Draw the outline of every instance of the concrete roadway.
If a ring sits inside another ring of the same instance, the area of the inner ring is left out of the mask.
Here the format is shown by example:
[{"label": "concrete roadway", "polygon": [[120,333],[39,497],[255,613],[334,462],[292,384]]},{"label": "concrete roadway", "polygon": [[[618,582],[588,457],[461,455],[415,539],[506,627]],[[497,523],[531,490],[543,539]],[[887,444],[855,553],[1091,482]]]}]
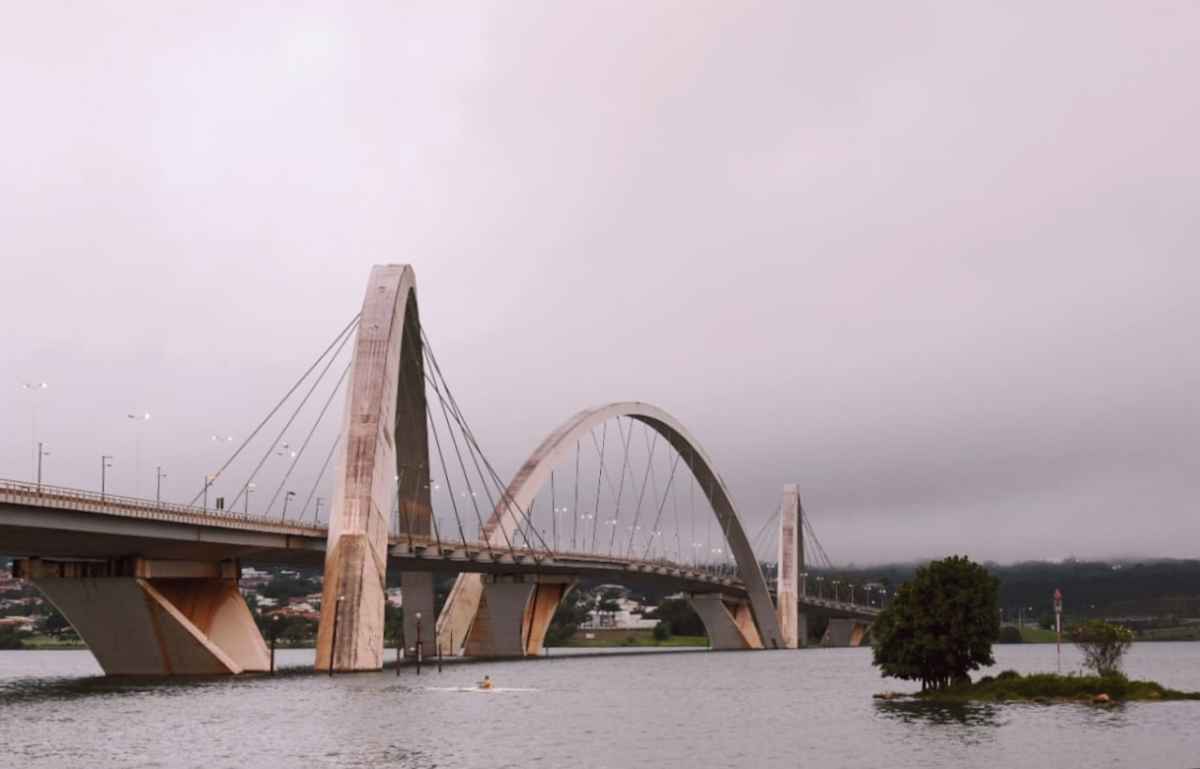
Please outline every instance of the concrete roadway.
[{"label": "concrete roadway", "polygon": [[[113,559],[137,555],[149,559],[212,561],[235,559],[247,564],[323,568],[327,531],[323,525],[306,524],[120,497],[84,491],[0,480],[0,555],[54,559]],[[734,599],[747,596],[740,579],[716,576],[676,564],[572,552],[549,553],[522,548],[489,551],[483,543],[438,543],[423,537],[392,536],[389,548],[389,569],[454,573],[462,571],[501,574],[553,574],[586,576],[633,586],[644,585],[670,591],[720,592]],[[879,609],[802,595],[800,604],[842,616],[872,618]]]}]

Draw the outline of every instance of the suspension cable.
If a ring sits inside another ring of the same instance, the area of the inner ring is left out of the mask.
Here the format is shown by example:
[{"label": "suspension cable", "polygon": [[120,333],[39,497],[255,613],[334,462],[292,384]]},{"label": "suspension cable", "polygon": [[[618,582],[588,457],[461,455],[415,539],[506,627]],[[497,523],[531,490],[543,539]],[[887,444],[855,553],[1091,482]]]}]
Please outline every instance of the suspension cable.
[{"label": "suspension cable", "polygon": [[[357,313],[337,335],[286,393],[267,415],[239,446],[225,463],[213,474],[213,478],[220,476],[232,463],[274,415],[317,367],[325,357],[350,331],[359,321],[362,313]],[[196,502],[208,490],[210,483],[206,480],[205,487],[191,499],[188,506],[194,506]]]},{"label": "suspension cable", "polygon": [[274,504],[303,455],[313,436],[323,419],[334,398],[341,388],[351,368],[351,363],[347,363],[335,385],[331,390],[318,415],[314,421],[301,446],[292,460],[287,471],[276,490],[263,514],[268,517]]}]

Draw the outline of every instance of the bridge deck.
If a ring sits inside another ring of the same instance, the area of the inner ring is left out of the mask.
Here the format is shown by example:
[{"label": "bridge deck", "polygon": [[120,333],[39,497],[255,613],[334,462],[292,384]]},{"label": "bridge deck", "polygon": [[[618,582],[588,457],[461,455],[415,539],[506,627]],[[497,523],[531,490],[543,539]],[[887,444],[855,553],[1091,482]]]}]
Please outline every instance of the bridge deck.
[{"label": "bridge deck", "polygon": [[[50,558],[108,559],[136,555],[152,558],[199,560],[239,559],[246,562],[319,568],[324,564],[327,527],[317,523],[304,523],[79,490],[0,479],[0,554]],[[734,597],[745,597],[745,588],[737,577],[716,575],[694,567],[666,561],[517,547],[499,547],[476,541],[439,541],[423,536],[392,535],[389,546],[389,567],[407,571],[479,572],[501,574],[587,575],[635,583],[649,583],[692,592],[721,592]],[[873,607],[804,595],[799,598],[802,605],[841,614],[869,617],[879,612]]]}]

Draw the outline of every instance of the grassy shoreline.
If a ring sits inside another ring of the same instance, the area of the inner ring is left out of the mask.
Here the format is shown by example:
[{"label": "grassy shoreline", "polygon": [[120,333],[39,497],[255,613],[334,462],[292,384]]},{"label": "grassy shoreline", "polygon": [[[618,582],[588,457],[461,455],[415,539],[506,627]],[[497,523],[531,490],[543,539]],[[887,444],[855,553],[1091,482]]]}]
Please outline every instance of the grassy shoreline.
[{"label": "grassy shoreline", "polygon": [[919,693],[915,695],[917,699],[930,702],[1036,702],[1042,703],[1085,702],[1101,703],[1106,702],[1200,700],[1200,692],[1187,692],[1170,689],[1154,681],[1131,680],[1120,675],[1102,677],[1096,676],[1064,675],[1046,673],[1022,675],[1013,671],[1004,671],[996,677],[986,676],[977,682],[954,685],[944,690]]}]

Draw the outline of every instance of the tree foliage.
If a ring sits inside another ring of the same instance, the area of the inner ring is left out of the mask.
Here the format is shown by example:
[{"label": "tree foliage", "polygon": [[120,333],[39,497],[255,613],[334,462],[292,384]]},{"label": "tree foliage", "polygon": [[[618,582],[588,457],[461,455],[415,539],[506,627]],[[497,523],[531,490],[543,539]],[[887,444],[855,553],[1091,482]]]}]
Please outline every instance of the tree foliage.
[{"label": "tree foliage", "polygon": [[884,676],[921,681],[922,689],[944,689],[952,683],[969,678],[969,672],[994,663],[991,646],[999,637],[998,580],[983,567],[962,556],[950,556],[917,569],[912,580],[901,585],[893,599],[875,621],[872,633],[874,640],[874,662]]},{"label": "tree foliage", "polygon": [[24,645],[23,640],[27,634],[14,628],[6,626],[0,626],[0,650],[11,650],[22,649]]},{"label": "tree foliage", "polygon": [[593,596],[585,591],[577,589],[569,592],[560,603],[546,633],[545,646],[562,646],[573,637],[580,625],[589,619],[594,602]]},{"label": "tree foliage", "polygon": [[668,624],[670,633],[674,635],[699,636],[706,636],[706,630],[700,618],[686,599],[669,598],[661,601],[657,608],[644,616],[649,619],[657,619]]},{"label": "tree foliage", "polygon": [[1134,640],[1133,632],[1124,627],[1099,620],[1091,620],[1074,627],[1069,631],[1071,640],[1084,655],[1084,665],[1103,677],[1120,675],[1122,658]]}]

